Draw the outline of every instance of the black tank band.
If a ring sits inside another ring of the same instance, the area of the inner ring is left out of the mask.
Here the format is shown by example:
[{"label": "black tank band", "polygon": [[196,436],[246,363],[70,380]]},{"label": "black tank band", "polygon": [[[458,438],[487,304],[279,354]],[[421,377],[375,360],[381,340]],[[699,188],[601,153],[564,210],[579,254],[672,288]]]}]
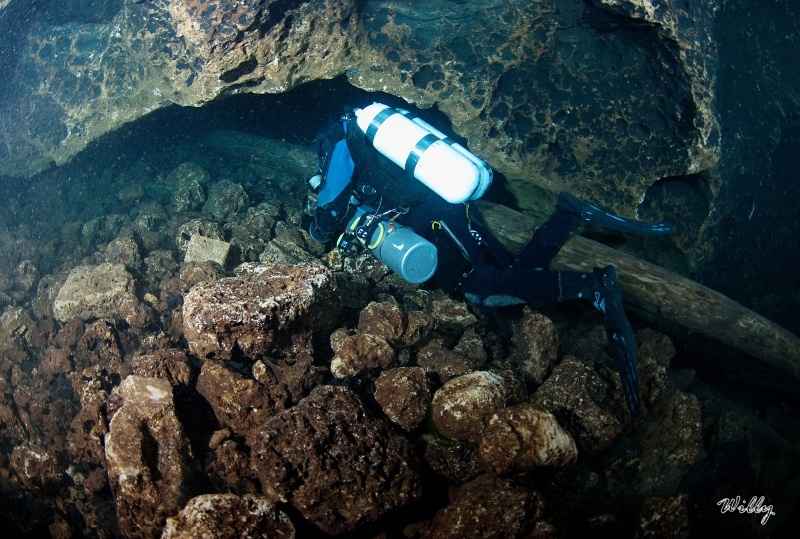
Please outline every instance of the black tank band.
[{"label": "black tank band", "polygon": [[414,173],[418,162],[425,151],[434,143],[440,139],[432,134],[428,134],[419,141],[408,155],[404,168],[409,178],[414,178]]},{"label": "black tank band", "polygon": [[374,139],[377,132],[385,120],[398,113],[395,109],[390,108],[386,108],[376,115],[368,127],[365,134],[370,143],[374,145]]}]

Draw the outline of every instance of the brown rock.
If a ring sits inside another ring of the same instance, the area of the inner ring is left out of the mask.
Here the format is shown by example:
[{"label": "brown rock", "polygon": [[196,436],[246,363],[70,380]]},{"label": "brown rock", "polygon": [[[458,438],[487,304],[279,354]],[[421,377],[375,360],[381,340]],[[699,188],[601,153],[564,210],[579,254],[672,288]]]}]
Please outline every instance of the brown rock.
[{"label": "brown rock", "polygon": [[114,391],[111,397],[122,402],[110,422],[110,431],[106,439],[106,453],[109,480],[116,504],[119,527],[123,536],[131,538],[155,538],[159,536],[168,516],[175,514],[191,496],[194,490],[193,456],[175,412],[171,385],[164,379],[129,376]]},{"label": "brown rock", "polygon": [[344,387],[318,386],[296,406],[279,413],[264,424],[253,445],[253,465],[257,471],[263,490],[273,502],[288,502],[306,518],[329,534],[340,535],[353,530],[362,523],[373,521],[391,509],[405,505],[421,495],[421,485],[412,448],[407,439],[392,434],[386,423],[370,418],[365,408],[354,393]]},{"label": "brown rock", "polygon": [[288,398],[286,391],[281,392],[272,390],[281,397],[276,400],[273,394],[257,381],[243,376],[219,362],[208,360],[203,364],[196,388],[199,393],[209,402],[221,426],[225,426],[249,440],[254,429],[258,430],[266,420],[284,407]]},{"label": "brown rock", "polygon": [[549,318],[539,313],[533,312],[527,305],[523,311],[523,318],[515,327],[513,339],[517,356],[515,362],[527,382],[539,385],[543,382],[558,359],[559,347],[559,336],[554,324]]},{"label": "brown rock", "polygon": [[254,494],[260,491],[257,474],[251,466],[250,455],[248,448],[242,446],[234,440],[227,439],[215,444],[209,443],[209,447],[213,452],[213,456],[205,467],[206,473],[218,480],[231,492],[237,494]]},{"label": "brown rock", "polygon": [[73,269],[59,291],[53,306],[53,314],[58,321],[65,322],[77,317],[85,321],[97,318],[111,318],[118,317],[134,327],[145,327],[151,320],[150,312],[139,301],[135,294],[135,281],[123,264],[104,263],[97,266],[79,266]]},{"label": "brown rock", "polygon": [[350,378],[388,368],[395,363],[397,356],[393,349],[383,337],[372,335],[359,334],[349,335],[337,342],[332,342],[334,353],[330,367],[333,376],[340,379]]},{"label": "brown rock", "polygon": [[517,486],[510,480],[490,474],[484,474],[457,488],[451,496],[450,504],[438,511],[432,521],[428,537],[433,538],[467,539],[472,538],[507,538],[536,537],[543,532],[547,525],[539,520],[546,515],[544,501],[539,493],[527,487]]},{"label": "brown rock", "polygon": [[484,471],[502,474],[513,471],[526,471],[540,466],[561,467],[572,465],[577,458],[577,450],[574,440],[557,422],[552,414],[529,404],[524,404],[502,409],[493,416],[481,438],[479,448],[479,460]]},{"label": "brown rock", "polygon": [[416,367],[400,367],[382,372],[375,382],[375,398],[388,418],[404,429],[409,431],[417,427],[424,418],[431,400],[431,393],[428,380],[423,369]]},{"label": "brown rock", "polygon": [[221,539],[261,538],[265,539],[280,538],[291,539],[295,537],[295,528],[287,515],[278,509],[267,498],[251,495],[239,496],[232,494],[207,494],[192,498],[177,516],[169,518],[160,539],[204,539],[208,538]]},{"label": "brown rock", "polygon": [[431,374],[438,378],[440,382],[445,383],[455,377],[466,374],[475,370],[473,361],[461,354],[443,347],[440,343],[435,342],[427,345],[417,352],[417,363],[427,374]]},{"label": "brown rock", "polygon": [[494,414],[504,407],[506,394],[505,380],[500,376],[490,371],[476,371],[451,379],[435,393],[432,403],[432,418],[437,431],[444,436],[455,439],[477,442],[480,438],[485,426]]},{"label": "brown rock", "polygon": [[292,361],[299,357],[313,357],[312,331],[328,328],[335,322],[339,307],[334,283],[330,271],[320,266],[301,264],[290,268],[266,268],[254,265],[244,265],[237,269],[238,276],[195,285],[185,296],[183,308],[184,333],[191,352],[199,357],[228,360],[238,356],[255,360],[270,356]]},{"label": "brown rock", "polygon": [[533,396],[533,402],[553,414],[559,422],[574,438],[579,450],[588,454],[596,453],[610,446],[613,441],[623,430],[627,409],[624,403],[619,377],[600,365],[583,362],[569,355],[558,364],[550,376]]},{"label": "brown rock", "polygon": [[406,319],[404,311],[396,302],[392,301],[377,302],[373,301],[360,311],[358,326],[359,332],[382,337],[388,341],[394,343],[400,343],[404,332]]}]

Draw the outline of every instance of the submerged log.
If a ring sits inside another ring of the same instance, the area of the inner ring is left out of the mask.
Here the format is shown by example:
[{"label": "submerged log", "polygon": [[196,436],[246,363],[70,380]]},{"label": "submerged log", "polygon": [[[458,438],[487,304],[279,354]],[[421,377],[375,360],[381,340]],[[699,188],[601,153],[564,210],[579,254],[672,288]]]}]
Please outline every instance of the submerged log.
[{"label": "submerged log", "polygon": [[[616,266],[625,304],[656,325],[676,326],[690,333],[698,333],[754,358],[800,382],[800,338],[783,328],[724,295],[671,271],[578,235],[573,235],[552,262],[551,270],[588,271],[611,264]],[[480,201],[477,206],[488,227],[508,250],[514,253],[529,239],[537,223],[534,219],[501,205]]]}]

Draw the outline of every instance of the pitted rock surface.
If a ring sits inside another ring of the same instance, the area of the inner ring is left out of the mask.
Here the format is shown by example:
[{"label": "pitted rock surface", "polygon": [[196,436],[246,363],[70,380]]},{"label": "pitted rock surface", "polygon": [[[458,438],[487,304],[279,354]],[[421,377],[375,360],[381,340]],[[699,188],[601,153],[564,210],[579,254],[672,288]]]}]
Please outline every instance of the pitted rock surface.
[{"label": "pitted rock surface", "polygon": [[392,433],[387,423],[372,418],[354,393],[344,387],[318,386],[296,406],[279,413],[264,424],[253,445],[253,465],[259,476],[264,493],[274,502],[288,502],[306,518],[331,535],[343,535],[363,523],[373,521],[390,510],[413,502],[421,493],[421,482],[411,444],[404,438]]},{"label": "pitted rock surface", "polygon": [[435,392],[431,407],[432,419],[437,431],[448,438],[478,442],[486,425],[494,414],[505,406],[505,400],[507,392],[506,383],[502,377],[492,371],[475,371],[450,380]]},{"label": "pitted rock surface", "polygon": [[516,485],[511,480],[502,478],[493,474],[484,474],[452,490],[450,504],[437,512],[432,521],[428,537],[437,538],[470,538],[499,537],[507,538],[518,537],[554,537],[552,527],[542,520],[546,515],[544,499],[538,492],[527,487]]},{"label": "pitted rock surface", "polygon": [[295,538],[295,528],[288,516],[277,508],[266,498],[252,495],[238,496],[231,494],[207,494],[192,498],[176,516],[169,518],[160,539],[239,539],[243,538],[262,539],[282,538],[291,539]]},{"label": "pitted rock surface", "polygon": [[423,369],[419,367],[400,367],[383,371],[375,381],[375,398],[388,418],[405,430],[410,431],[417,427],[424,418],[431,400],[430,384]]},{"label": "pitted rock surface", "polygon": [[203,365],[196,386],[198,392],[209,402],[220,424],[249,439],[253,430],[258,430],[263,423],[277,411],[284,408],[289,399],[287,390],[276,384],[266,386],[253,379],[245,377],[229,368],[223,363],[208,359]]},{"label": "pitted rock surface", "polygon": [[335,321],[339,306],[334,281],[329,270],[319,266],[301,264],[291,268],[267,268],[253,265],[238,268],[239,276],[221,279],[212,283],[203,282],[194,286],[185,296],[183,310],[184,335],[188,342],[190,351],[198,357],[228,360],[238,356],[255,360],[270,356],[285,358],[291,363],[300,358],[310,358],[313,354],[312,333],[330,326]]},{"label": "pitted rock surface", "polygon": [[617,374],[612,374],[606,369],[598,369],[597,366],[568,356],[557,365],[550,376],[537,391],[532,399],[534,403],[554,414],[558,421],[574,438],[579,450],[590,454],[598,452],[610,446],[618,435],[622,433],[624,427],[626,410],[621,393],[621,387]]},{"label": "pitted rock surface", "polygon": [[525,471],[540,466],[562,467],[574,464],[578,455],[574,440],[558,423],[552,414],[528,403],[503,409],[493,416],[481,438],[479,448],[479,459],[484,470],[500,474],[513,471]]},{"label": "pitted rock surface", "polygon": [[380,336],[357,333],[353,335],[347,335],[340,340],[331,339],[334,356],[331,361],[330,369],[333,376],[339,379],[349,378],[368,374],[391,367],[396,362],[396,353],[386,339]]},{"label": "pitted rock surface", "polygon": [[159,537],[167,517],[177,513],[194,491],[193,457],[182,427],[175,413],[172,386],[165,379],[129,376],[115,389],[110,398],[120,406],[111,419],[105,449],[109,480],[115,501],[120,531],[124,537],[147,539]]},{"label": "pitted rock surface", "polygon": [[[715,3],[709,0],[687,4],[634,0],[585,3],[577,0],[522,1],[398,2],[393,0],[284,3],[276,0],[248,0],[237,3],[189,0],[143,2],[124,0],[91,24],[34,24],[18,49],[18,66],[0,114],[9,120],[0,127],[0,174],[25,175],[68,160],[95,138],[151,111],[173,104],[198,106],[232,92],[281,93],[307,81],[345,75],[357,88],[394,94],[423,107],[435,105],[450,117],[456,131],[469,140],[470,147],[506,176],[520,204],[527,209],[542,203],[536,191],[566,189],[632,215],[648,186],[660,178],[698,173],[715,165],[719,154],[719,127],[715,112],[716,44],[713,38]],[[595,181],[610,176],[617,182]]]}]

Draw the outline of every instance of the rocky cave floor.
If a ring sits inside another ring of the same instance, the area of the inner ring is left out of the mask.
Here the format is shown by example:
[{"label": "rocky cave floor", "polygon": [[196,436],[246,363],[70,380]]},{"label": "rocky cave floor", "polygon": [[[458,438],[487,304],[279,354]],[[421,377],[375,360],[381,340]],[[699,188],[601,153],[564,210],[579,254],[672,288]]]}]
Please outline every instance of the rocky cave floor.
[{"label": "rocky cave floor", "polygon": [[[94,537],[559,537],[590,533],[594,536],[695,537],[718,531],[762,537],[784,536],[797,507],[800,429],[793,407],[781,402],[759,409],[743,408],[697,378],[692,371],[669,368],[677,350],[669,337],[636,323],[643,414],[635,422],[627,411],[619,378],[608,362],[602,319],[587,305],[531,306],[495,312],[477,310],[461,299],[406,284],[367,254],[343,259],[312,244],[299,223],[314,204],[304,180],[313,170],[313,156],[300,146],[229,132],[146,159],[118,164],[75,164],[5,186],[0,212],[0,449],[0,521],[11,536]],[[746,513],[723,512],[718,501],[739,496],[746,506],[753,497],[765,497]],[[226,267],[212,261],[227,252]]]}]

